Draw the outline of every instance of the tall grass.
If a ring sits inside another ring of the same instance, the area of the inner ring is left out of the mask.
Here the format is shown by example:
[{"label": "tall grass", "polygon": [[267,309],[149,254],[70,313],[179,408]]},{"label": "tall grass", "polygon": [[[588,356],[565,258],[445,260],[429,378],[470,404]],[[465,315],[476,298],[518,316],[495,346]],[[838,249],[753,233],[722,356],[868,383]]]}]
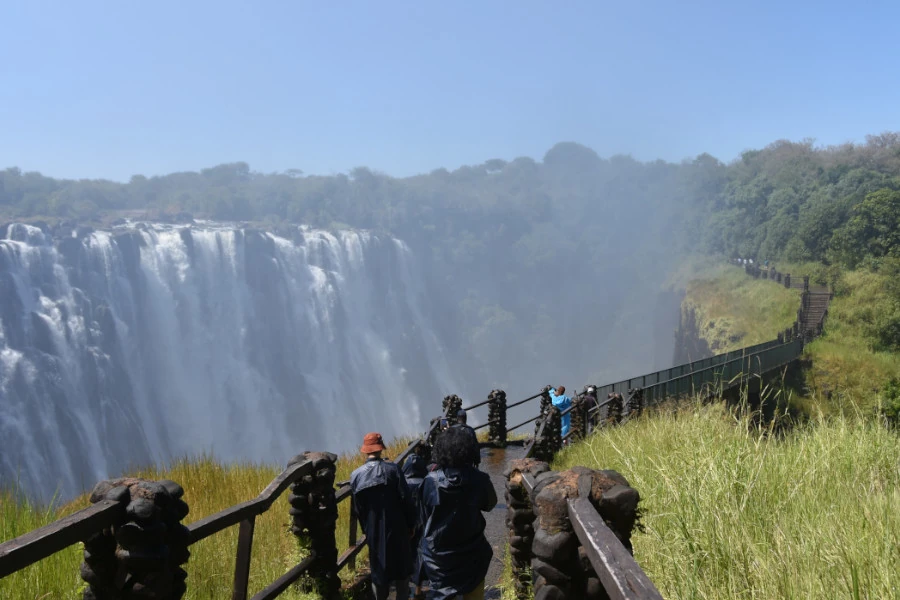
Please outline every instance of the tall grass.
[{"label": "tall grass", "polygon": [[[154,480],[170,479],[182,485],[191,511],[184,523],[190,523],[257,496],[284,468],[276,465],[223,464],[208,455],[197,458],[177,460],[167,467],[142,469],[128,475]],[[249,591],[251,595],[261,590],[299,562],[304,555],[290,529],[289,505],[286,492],[268,511],[256,518],[250,574]],[[8,577],[0,579],[0,596],[3,600],[78,599],[84,586],[79,576],[79,566],[82,559],[80,543]],[[191,600],[211,600],[231,597],[238,528],[232,527],[191,546],[191,557],[187,565],[188,591],[185,598]],[[35,506],[13,493],[0,493],[0,542],[14,538],[87,506],[87,496],[82,496],[60,508]],[[339,553],[347,548],[349,529],[349,501],[339,504],[339,518],[336,535]],[[337,482],[349,480],[351,471],[365,461],[361,453],[340,456],[337,467]],[[295,587],[280,596],[289,600],[298,600],[319,597]],[[399,439],[390,444],[384,455],[395,458],[406,446],[409,440]],[[367,555],[364,549],[357,561],[360,566],[367,566]],[[348,579],[352,576],[346,569],[341,576]]]},{"label": "tall grass", "polygon": [[644,531],[634,535],[635,557],[667,599],[776,598],[900,598],[900,438],[874,421],[852,416],[821,418],[799,425],[785,436],[775,436],[770,429],[757,427],[749,417],[736,417],[722,404],[664,410],[619,427],[604,430],[559,454],[553,468],[563,469],[578,465],[619,470],[642,495]]}]

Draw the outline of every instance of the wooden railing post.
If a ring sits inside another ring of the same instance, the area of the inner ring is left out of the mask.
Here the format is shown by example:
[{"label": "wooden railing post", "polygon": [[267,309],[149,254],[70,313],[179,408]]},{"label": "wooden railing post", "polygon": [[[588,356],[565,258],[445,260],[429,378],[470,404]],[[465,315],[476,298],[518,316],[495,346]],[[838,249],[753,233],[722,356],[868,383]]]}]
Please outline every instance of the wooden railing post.
[{"label": "wooden railing post", "polygon": [[[632,552],[630,539],[637,522],[639,495],[620,474],[614,471],[596,471],[583,467],[576,467],[564,473],[548,472],[537,479],[532,500],[536,517],[534,539],[532,545],[532,569],[537,577],[535,585],[535,598],[604,598],[604,586],[591,564],[579,558],[589,549],[579,550],[580,542],[569,516],[569,501],[576,499],[587,499],[612,529],[623,552]],[[614,594],[608,597],[621,597]]]},{"label": "wooden railing post", "polygon": [[621,422],[623,415],[623,399],[621,394],[614,392],[610,392],[607,397],[609,401],[607,405],[607,421],[611,424],[617,424]]},{"label": "wooden railing post", "polygon": [[502,390],[496,389],[491,392],[489,396],[490,401],[489,406],[489,441],[496,447],[505,447],[507,440],[507,408],[506,393]]},{"label": "wooden railing post", "polygon": [[559,410],[551,404],[543,418],[537,422],[538,433],[534,443],[534,457],[542,461],[551,462],[556,453],[562,448],[561,423],[561,414]]},{"label": "wooden railing post", "polygon": [[81,568],[81,577],[89,584],[84,593],[84,600],[105,599],[116,600],[135,597],[135,590],[142,590],[142,597],[179,600],[186,591],[186,572],[181,567],[189,558],[188,544],[190,533],[180,522],[190,512],[187,504],[182,500],[183,488],[170,480],[157,482],[133,478],[120,478],[97,483],[90,497],[92,504],[107,500],[126,503],[125,520],[86,539],[84,543],[84,562]]},{"label": "wooden railing post", "polygon": [[582,439],[587,437],[588,433],[587,429],[588,425],[586,410],[587,403],[584,397],[576,395],[572,400],[572,409],[569,414],[570,418],[570,430],[572,433],[569,439]]},{"label": "wooden railing post", "polygon": [[548,463],[526,458],[511,461],[505,474],[507,480],[505,496],[507,507],[507,522],[509,547],[516,599],[525,600],[532,597],[530,593],[532,578],[530,570],[532,556],[532,544],[534,537],[534,523],[535,517],[529,492],[524,483],[524,474],[534,478],[543,473],[549,471]]},{"label": "wooden railing post", "polygon": [[232,600],[246,600],[249,580],[250,562],[255,525],[255,517],[251,517],[240,522],[233,586]]},{"label": "wooden railing post", "polygon": [[[358,520],[356,512],[355,503],[352,494],[349,500],[350,506],[349,537],[348,542],[349,547],[355,547],[357,543],[358,529]],[[349,566],[351,571],[356,571],[356,560],[355,556],[350,559]]]},{"label": "wooden railing post", "polygon": [[643,389],[630,389],[628,391],[629,397],[627,403],[629,418],[639,416],[643,410],[644,406]]},{"label": "wooden railing post", "polygon": [[462,408],[462,399],[456,394],[445,396],[442,402],[442,406],[445,417],[451,420],[451,423],[455,423],[455,419],[458,411]]},{"label": "wooden railing post", "polygon": [[785,288],[790,288],[791,286],[791,276],[789,273],[784,275],[784,284]]},{"label": "wooden railing post", "polygon": [[336,598],[340,589],[340,580],[337,574],[338,553],[335,534],[338,515],[334,486],[337,455],[325,452],[306,452],[291,459],[288,466],[305,461],[311,461],[314,473],[306,476],[292,484],[289,499],[292,508],[290,512],[293,519],[292,532],[308,545],[315,556],[309,573],[319,581],[320,594],[325,598]]}]

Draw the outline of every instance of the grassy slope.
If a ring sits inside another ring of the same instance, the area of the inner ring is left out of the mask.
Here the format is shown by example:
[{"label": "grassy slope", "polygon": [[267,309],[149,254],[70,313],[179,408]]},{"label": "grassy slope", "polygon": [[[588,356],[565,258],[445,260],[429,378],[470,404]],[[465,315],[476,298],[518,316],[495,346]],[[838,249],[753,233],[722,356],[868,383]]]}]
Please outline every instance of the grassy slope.
[{"label": "grassy slope", "polygon": [[841,417],[808,423],[781,440],[752,427],[747,419],[734,419],[721,404],[703,407],[690,406],[678,412],[663,412],[617,428],[607,429],[561,453],[554,466],[557,470],[577,465],[617,469],[642,493],[645,531],[634,537],[635,556],[666,598],[900,598],[896,575],[900,570],[900,484],[900,437],[871,421]]},{"label": "grassy slope", "polygon": [[[257,496],[282,469],[273,465],[223,465],[208,457],[178,461],[167,469],[147,469],[133,474],[148,479],[170,479],[182,484],[191,512],[184,522],[189,523]],[[290,532],[289,505],[284,494],[268,512],[256,519],[249,589],[251,597],[296,564],[303,556],[296,539]],[[0,579],[0,598],[7,600],[31,600],[39,598],[78,599],[84,583],[79,578],[81,545],[75,545],[48,559],[6,578]],[[210,600],[230,597],[237,540],[237,527],[232,527],[192,546],[192,555],[187,567],[189,588],[185,598],[189,600]],[[26,502],[16,502],[14,495],[0,492],[0,540],[7,540],[42,526],[89,505],[84,495],[56,510],[32,506]],[[349,502],[342,502],[337,534],[339,552],[347,547],[349,515]],[[364,460],[360,454],[340,457],[336,481],[348,480],[352,470]],[[388,449],[386,456],[397,456],[406,446],[408,440],[396,440]],[[291,589],[280,597],[292,600],[318,597]],[[358,560],[358,564],[367,564],[365,549]],[[346,570],[341,575],[350,577]]]},{"label": "grassy slope", "polygon": [[[859,407],[868,412],[880,401],[881,390],[891,377],[900,377],[900,354],[874,351],[864,329],[876,320],[876,314],[887,300],[883,275],[864,270],[845,272],[839,276],[825,326],[825,335],[808,345],[804,354],[812,365],[804,374],[809,395],[792,397],[791,404],[808,412],[834,413]],[[799,303],[799,290],[788,290],[771,281],[749,278],[740,268],[731,266],[714,266],[707,263],[689,271],[682,311],[693,310],[701,337],[718,353],[769,340],[793,323]],[[835,284],[835,273],[820,263],[778,264],[779,271],[810,275],[813,284]]]},{"label": "grassy slope", "polygon": [[716,354],[771,340],[794,322],[800,303],[800,290],[787,289],[773,281],[756,279],[747,276],[742,269],[735,266],[719,266],[701,272],[685,286],[685,296],[682,306],[682,314],[693,310],[700,337],[707,341],[712,351]]},{"label": "grassy slope", "polygon": [[817,404],[832,408],[854,404],[870,409],[879,401],[881,392],[886,382],[892,377],[900,377],[900,354],[874,351],[870,340],[865,333],[865,328],[873,322],[882,304],[887,302],[883,275],[862,270],[844,273],[830,307],[824,336],[811,343],[805,351],[813,365],[807,372],[807,383],[815,400],[829,399]]}]

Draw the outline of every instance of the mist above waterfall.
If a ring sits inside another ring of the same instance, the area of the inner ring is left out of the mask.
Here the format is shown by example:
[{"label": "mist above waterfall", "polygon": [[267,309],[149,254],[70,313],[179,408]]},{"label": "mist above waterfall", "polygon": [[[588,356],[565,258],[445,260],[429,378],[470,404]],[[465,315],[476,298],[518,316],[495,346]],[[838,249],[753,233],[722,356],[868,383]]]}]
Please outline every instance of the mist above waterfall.
[{"label": "mist above waterfall", "polygon": [[[641,163],[625,156],[603,159],[584,146],[566,142],[553,147],[540,162],[522,157],[398,180],[363,168],[330,177],[254,173],[244,162],[153,178],[135,177],[128,183],[57,180],[11,168],[0,172],[0,211],[13,223],[0,229],[0,473],[0,483],[47,496],[59,486],[67,496],[132,466],[208,451],[221,459],[281,462],[304,449],[351,450],[365,431],[378,430],[387,436],[421,432],[446,394],[460,394],[468,403],[483,400],[492,388],[503,388],[512,400],[531,395],[547,383],[574,388],[611,381],[670,366],[678,315],[677,299],[663,289],[678,260],[689,198],[719,172],[706,159],[687,164]],[[509,415],[512,422],[532,416],[526,406]],[[474,412],[472,423],[482,423],[486,415]]]}]

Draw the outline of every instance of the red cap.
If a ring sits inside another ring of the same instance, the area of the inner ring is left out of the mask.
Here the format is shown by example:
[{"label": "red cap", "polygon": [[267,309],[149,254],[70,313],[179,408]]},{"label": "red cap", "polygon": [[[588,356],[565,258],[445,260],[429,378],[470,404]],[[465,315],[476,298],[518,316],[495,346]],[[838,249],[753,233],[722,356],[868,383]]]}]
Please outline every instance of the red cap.
[{"label": "red cap", "polygon": [[368,454],[385,450],[385,448],[381,434],[376,432],[366,433],[364,437],[363,444],[360,451],[364,454]]}]

